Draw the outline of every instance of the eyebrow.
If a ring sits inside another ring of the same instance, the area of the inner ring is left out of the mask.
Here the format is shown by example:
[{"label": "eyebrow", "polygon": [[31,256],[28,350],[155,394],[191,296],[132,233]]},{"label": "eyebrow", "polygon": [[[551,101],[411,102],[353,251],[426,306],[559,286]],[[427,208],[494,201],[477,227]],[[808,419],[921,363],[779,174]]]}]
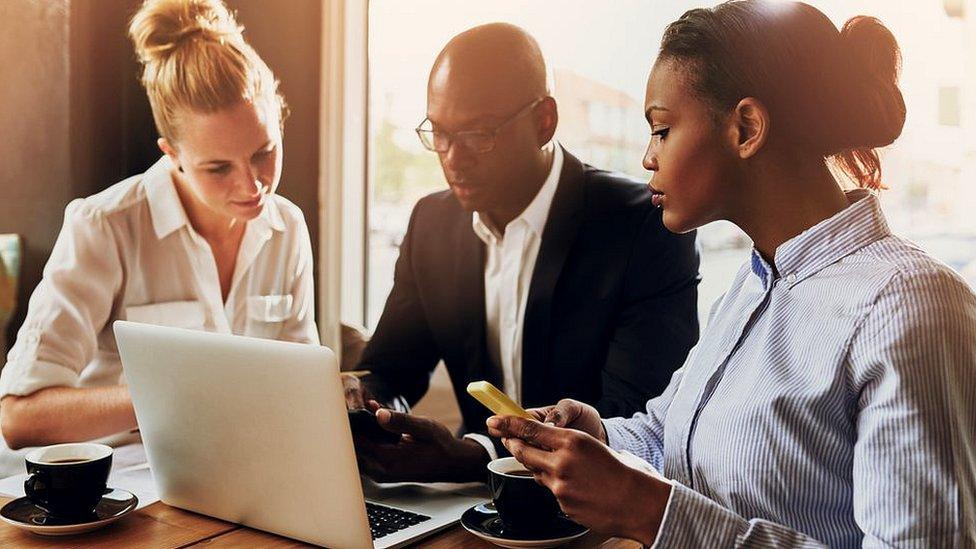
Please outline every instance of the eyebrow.
[{"label": "eyebrow", "polygon": [[651,105],[645,112],[645,117],[648,122],[651,122],[651,115],[653,111],[662,111],[669,112],[669,109],[661,106],[655,105]]},{"label": "eyebrow", "polygon": [[[212,159],[196,163],[200,167],[213,164],[222,164],[229,163],[229,160],[217,159]],[[269,139],[256,150],[254,154],[257,154],[267,149],[274,141]]]}]

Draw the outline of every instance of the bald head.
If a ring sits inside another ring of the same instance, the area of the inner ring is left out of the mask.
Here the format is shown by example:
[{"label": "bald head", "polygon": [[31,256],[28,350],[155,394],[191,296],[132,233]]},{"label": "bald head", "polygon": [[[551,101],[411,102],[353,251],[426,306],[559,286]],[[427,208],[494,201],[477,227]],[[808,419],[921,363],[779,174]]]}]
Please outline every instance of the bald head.
[{"label": "bald head", "polygon": [[493,110],[499,114],[510,111],[531,101],[549,94],[545,61],[537,42],[524,30],[517,26],[505,23],[491,23],[469,29],[451,39],[439,54],[432,69],[428,85],[428,95],[446,96],[467,98],[472,106],[477,105],[483,110]]}]

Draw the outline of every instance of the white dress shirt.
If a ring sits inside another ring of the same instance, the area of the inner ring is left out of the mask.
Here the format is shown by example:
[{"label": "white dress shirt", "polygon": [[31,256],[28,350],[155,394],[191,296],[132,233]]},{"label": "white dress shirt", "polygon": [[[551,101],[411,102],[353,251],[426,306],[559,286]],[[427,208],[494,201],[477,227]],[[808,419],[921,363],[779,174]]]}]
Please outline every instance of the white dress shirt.
[{"label": "white dress shirt", "polygon": [[488,219],[483,218],[478,212],[473,213],[472,225],[475,233],[486,245],[485,276],[485,305],[488,354],[493,365],[502,371],[504,382],[504,392],[517,402],[521,401],[521,371],[523,322],[528,293],[538,253],[553,197],[557,188],[563,160],[561,147],[555,145],[549,175],[532,201],[520,215],[506,225],[504,233],[499,232]]},{"label": "white dress shirt", "polygon": [[[502,372],[504,383],[502,390],[516,402],[521,402],[522,339],[525,309],[533,272],[553,198],[557,189],[563,161],[563,152],[558,144],[552,143],[553,155],[549,173],[535,197],[521,214],[506,225],[504,232],[498,231],[488,219],[475,212],[472,217],[473,231],[484,242],[486,252],[484,277],[487,348],[491,364]],[[497,455],[488,437],[476,435],[467,436],[481,443],[493,458]]]},{"label": "white dress shirt", "polygon": [[260,215],[246,225],[226,303],[222,297],[215,259],[207,242],[191,227],[171,177],[172,163],[164,156],[144,173],[125,180],[96,195],[71,202],[66,209],[64,224],[40,282],[30,299],[26,318],[0,376],[0,395],[28,395],[40,389],[55,386],[87,388],[123,384],[122,371],[111,323],[120,319],[170,326],[315,344],[319,342],[314,316],[314,288],[312,252],[307,228],[300,209],[281,196],[271,195]]}]

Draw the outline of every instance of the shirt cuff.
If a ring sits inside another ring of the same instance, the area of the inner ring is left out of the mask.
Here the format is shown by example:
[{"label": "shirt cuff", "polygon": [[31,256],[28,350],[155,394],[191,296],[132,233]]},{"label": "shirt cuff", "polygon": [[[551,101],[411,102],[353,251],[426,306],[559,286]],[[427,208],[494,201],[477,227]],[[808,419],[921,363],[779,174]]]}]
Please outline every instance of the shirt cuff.
[{"label": "shirt cuff", "polygon": [[484,447],[489,456],[490,460],[498,459],[498,457],[496,449],[490,438],[484,435],[475,433],[464,434],[462,438],[472,440]]},{"label": "shirt cuff", "polygon": [[671,481],[672,487],[659,530],[652,548],[677,547],[735,547],[741,535],[749,529],[749,522],[744,518],[680,483]]},{"label": "shirt cuff", "polygon": [[78,380],[78,375],[74,370],[62,365],[40,361],[31,362],[9,362],[5,365],[0,373],[0,398],[9,395],[26,396],[45,388],[58,386],[75,387]]},{"label": "shirt cuff", "polygon": [[407,414],[411,414],[411,408],[405,398],[401,396],[394,396],[389,402],[385,403],[384,407],[391,410]]},{"label": "shirt cuff", "polygon": [[668,483],[672,486],[662,517],[662,521],[655,539],[649,547],[651,549],[655,549],[667,547],[667,544],[660,544],[661,533],[668,520],[677,484],[678,483],[672,481]]},{"label": "shirt cuff", "polygon": [[603,419],[603,429],[607,434],[607,445],[615,450],[622,451],[627,449],[624,445],[624,440],[617,428],[616,422],[609,419]]}]

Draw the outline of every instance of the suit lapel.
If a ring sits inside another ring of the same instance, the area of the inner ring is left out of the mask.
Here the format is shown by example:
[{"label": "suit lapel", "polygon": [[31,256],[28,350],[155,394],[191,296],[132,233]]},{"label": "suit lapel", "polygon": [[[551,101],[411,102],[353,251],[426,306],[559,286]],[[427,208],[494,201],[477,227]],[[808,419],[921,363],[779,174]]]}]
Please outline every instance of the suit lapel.
[{"label": "suit lapel", "polygon": [[552,403],[538,401],[546,396],[541,391],[550,373],[549,352],[553,292],[583,219],[583,168],[581,162],[563,149],[564,159],[557,190],[553,198],[534,269],[527,301],[523,329],[522,388],[523,404],[533,406]]}]

